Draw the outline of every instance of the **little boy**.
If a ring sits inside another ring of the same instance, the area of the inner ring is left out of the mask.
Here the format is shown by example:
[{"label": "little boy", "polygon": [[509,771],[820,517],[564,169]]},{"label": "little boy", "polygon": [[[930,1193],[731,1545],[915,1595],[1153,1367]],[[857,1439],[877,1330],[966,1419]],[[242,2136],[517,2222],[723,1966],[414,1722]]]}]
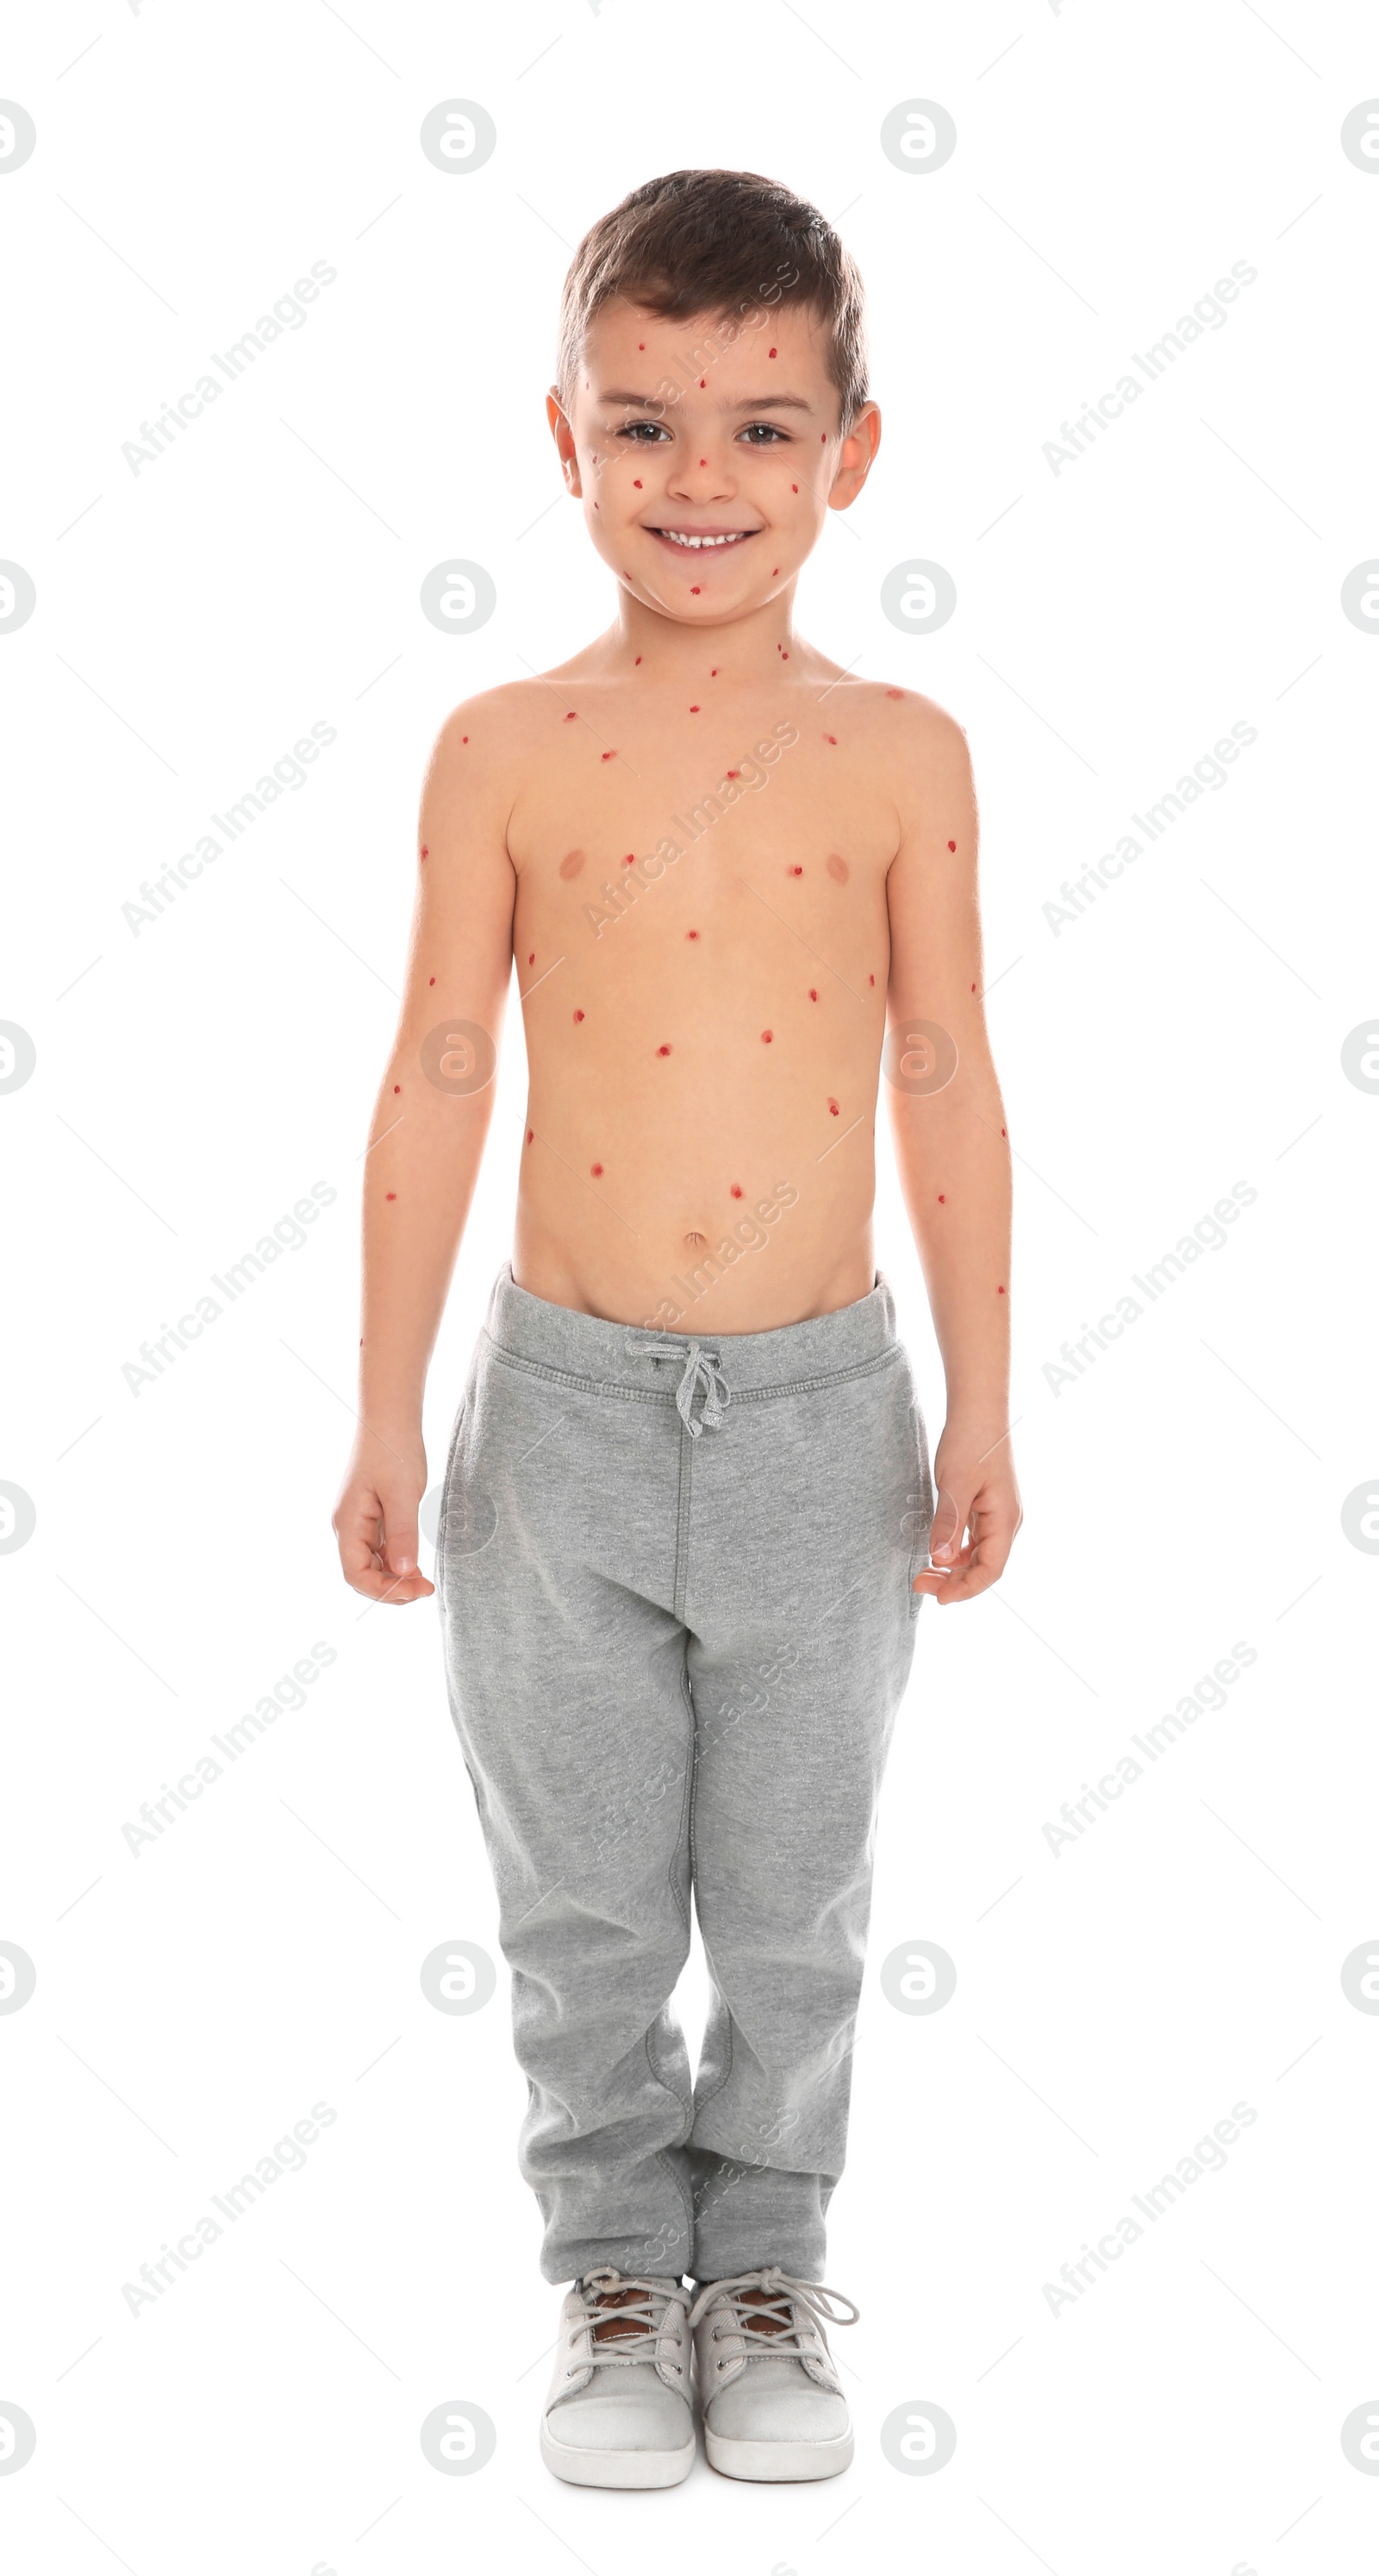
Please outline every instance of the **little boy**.
[{"label": "little boy", "polygon": [[[484,1146],[506,994],[515,959],[530,1072],[512,1261],[498,1275],[449,1448],[435,1567],[451,1700],[496,1882],[519,2061],[530,2083],[520,2162],[545,2218],[541,2271],[565,2297],[541,2450],[560,2478],[616,2488],[675,2484],[695,2459],[694,2381],[713,2467],[756,2481],[830,2477],[853,2456],[848,2411],[823,2327],[858,2313],[822,2286],[825,2212],[842,2169],[880,1779],[923,1596],[969,1601],[1000,1577],[1021,1516],[1007,1430],[1009,1142],[983,1024],[975,801],[964,733],[931,699],[841,670],[794,629],[795,582],[826,521],[862,491],[881,433],[866,382],[859,275],[826,221],[781,186],[741,171],[683,171],[640,187],[587,234],[568,273],[550,418],[566,487],[619,587],[614,624],[559,669],[473,697],[442,726],[423,789],[409,983],[366,1162],[360,1428],[335,1518],[345,1578],[367,1598],[408,1603],[433,1591],[417,1565],[423,1384]],[[934,1471],[890,1292],[873,1265],[874,1118],[884,1046],[898,1165],[945,1365],[948,1413]],[[693,1898],[713,1989],[696,2078],[668,2001],[687,1957]]]}]

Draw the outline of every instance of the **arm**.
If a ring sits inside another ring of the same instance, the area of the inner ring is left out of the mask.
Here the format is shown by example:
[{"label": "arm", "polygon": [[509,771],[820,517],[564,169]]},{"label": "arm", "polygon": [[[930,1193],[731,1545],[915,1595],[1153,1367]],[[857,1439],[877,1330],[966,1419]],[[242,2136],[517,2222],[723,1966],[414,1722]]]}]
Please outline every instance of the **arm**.
[{"label": "arm", "polygon": [[901,842],[887,880],[892,949],[886,1062],[900,1180],[926,1283],[946,1376],[947,1418],[933,1465],[938,1495],[931,1545],[932,1568],[913,1587],[947,1602],[970,1599],[1000,1578],[1022,1516],[1009,1439],[1010,1159],[1005,1113],[985,1031],[977,873],[978,816],[967,744],[960,727],[931,702],[923,701],[899,779]]},{"label": "arm", "polygon": [[[512,962],[512,927],[516,882],[505,844],[513,765],[504,756],[503,708],[497,696],[456,709],[438,736],[423,787],[418,834],[418,882],[406,981],[396,1038],[380,1087],[364,1163],[359,1425],[333,1520],[345,1579],[369,1598],[408,1603],[435,1588],[417,1571],[418,1511],[428,1473],[420,1428],[425,1378],[484,1148],[494,1098],[493,1074]],[[466,1032],[484,1033],[486,1049]]]}]

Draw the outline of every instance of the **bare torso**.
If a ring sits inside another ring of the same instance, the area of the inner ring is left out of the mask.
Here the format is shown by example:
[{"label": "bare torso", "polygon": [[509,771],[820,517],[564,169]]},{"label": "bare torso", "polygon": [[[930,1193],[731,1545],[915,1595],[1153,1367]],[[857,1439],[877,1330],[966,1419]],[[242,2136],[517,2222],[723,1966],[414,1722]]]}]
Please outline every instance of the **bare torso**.
[{"label": "bare torso", "polygon": [[830,1311],[867,1294],[873,1283],[874,1127],[890,953],[886,876],[900,838],[886,746],[902,692],[848,679],[808,649],[767,688],[720,699],[706,654],[703,683],[677,690],[581,676],[580,662],[504,693],[523,772],[506,835],[517,882],[513,937],[531,1073],[512,1266],[519,1285],[550,1301],[618,1320],[695,1332],[757,1331]]}]

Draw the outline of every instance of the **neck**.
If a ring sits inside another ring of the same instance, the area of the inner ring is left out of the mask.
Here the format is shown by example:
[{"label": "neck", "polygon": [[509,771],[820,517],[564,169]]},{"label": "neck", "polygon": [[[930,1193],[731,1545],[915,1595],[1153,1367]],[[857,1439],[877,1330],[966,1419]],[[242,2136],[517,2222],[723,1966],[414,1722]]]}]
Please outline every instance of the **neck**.
[{"label": "neck", "polygon": [[675,620],[621,589],[617,619],[603,639],[610,669],[620,676],[636,668],[638,681],[690,691],[697,698],[700,688],[758,686],[776,680],[802,650],[793,627],[794,581],[766,602],[726,620],[702,624]]}]

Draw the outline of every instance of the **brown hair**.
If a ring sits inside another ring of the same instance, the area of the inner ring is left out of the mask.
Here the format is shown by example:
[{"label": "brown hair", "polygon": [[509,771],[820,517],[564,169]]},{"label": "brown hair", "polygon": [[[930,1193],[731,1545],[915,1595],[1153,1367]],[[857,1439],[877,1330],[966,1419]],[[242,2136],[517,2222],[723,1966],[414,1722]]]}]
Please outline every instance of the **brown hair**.
[{"label": "brown hair", "polygon": [[640,185],[585,233],[567,273],[562,299],[557,372],[558,391],[567,411],[589,324],[606,302],[622,297],[668,319],[711,314],[740,328],[768,320],[771,310],[790,304],[811,307],[824,327],[827,371],[839,394],[841,427],[846,434],[867,396],[863,289],[859,270],[820,211],[778,183],[744,170],[681,170]]}]

